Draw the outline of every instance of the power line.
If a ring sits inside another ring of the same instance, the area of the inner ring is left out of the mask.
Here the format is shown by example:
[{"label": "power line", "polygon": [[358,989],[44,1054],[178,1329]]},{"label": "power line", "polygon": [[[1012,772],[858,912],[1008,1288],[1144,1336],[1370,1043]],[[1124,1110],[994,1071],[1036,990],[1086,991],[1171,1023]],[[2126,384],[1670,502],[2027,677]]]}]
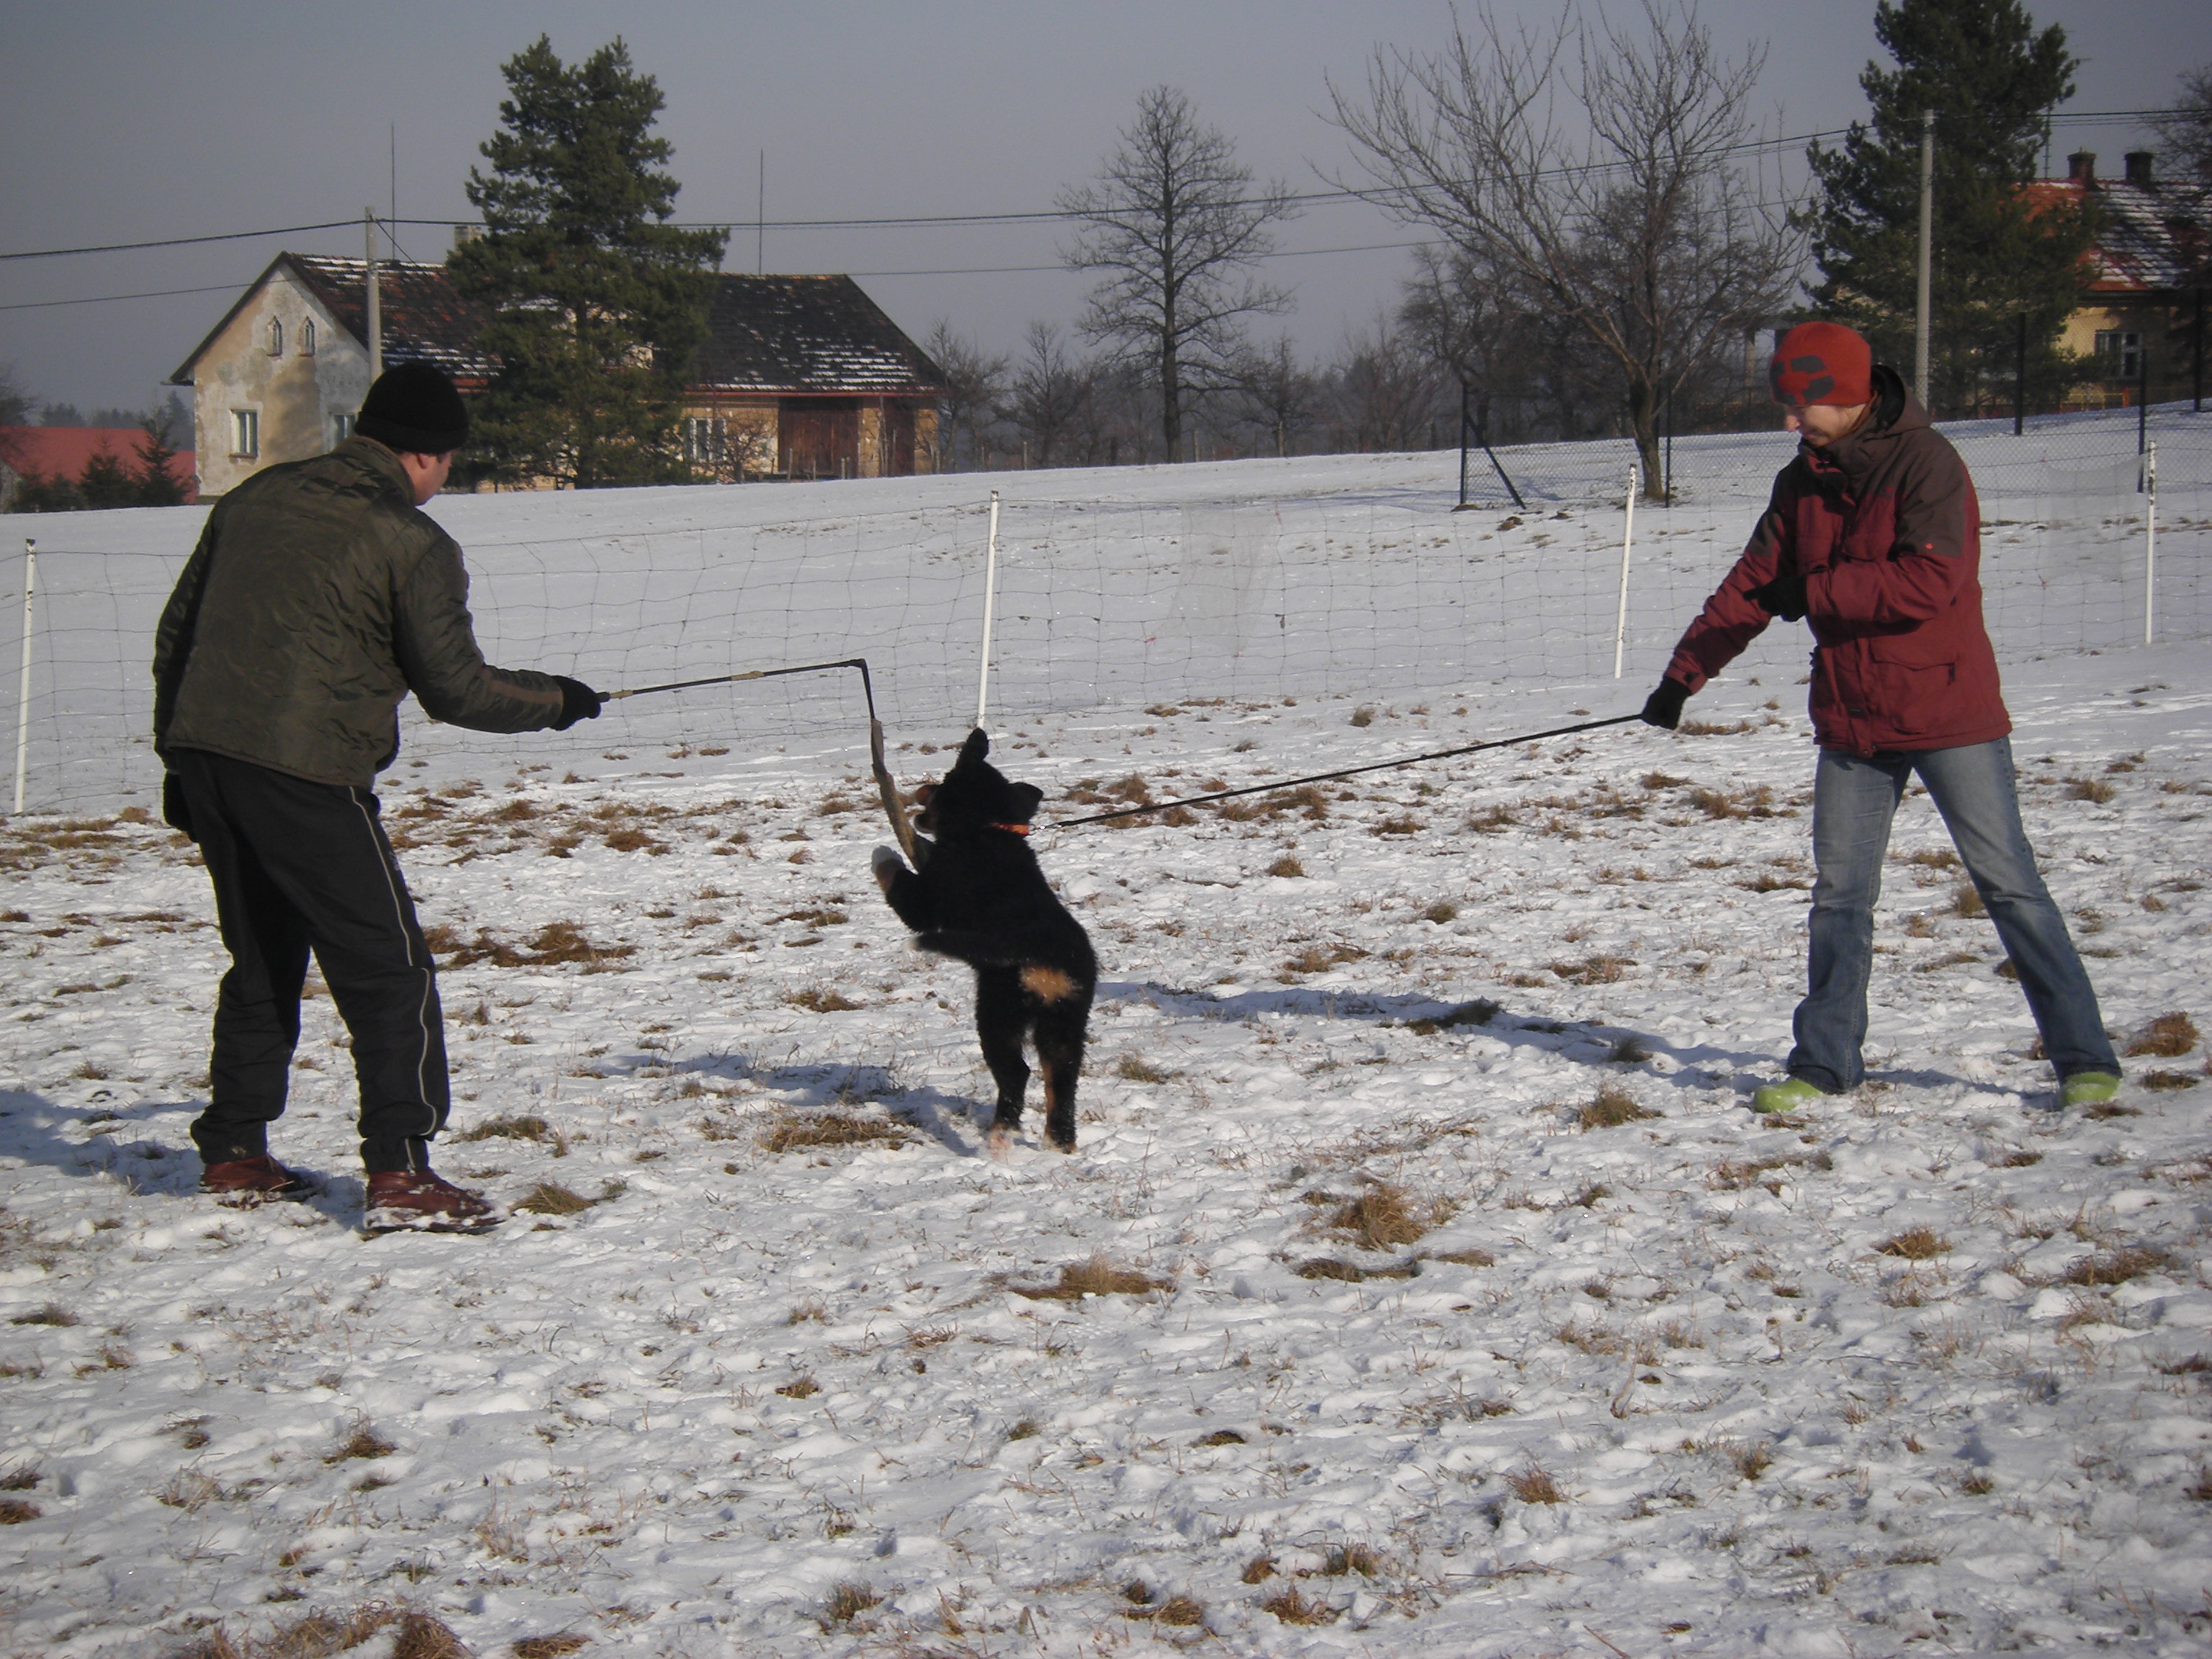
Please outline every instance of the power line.
[{"label": "power line", "polygon": [[[902,228],[1061,222],[1083,219],[1088,216],[1058,210],[999,213],[769,221],[766,227],[781,230]],[[0,253],[0,262],[130,251],[138,251],[289,234],[313,230],[349,228],[360,221],[350,219],[249,231],[153,240],[125,243]],[[1389,186],[1370,189],[1314,191],[1260,198],[1225,205],[1254,206],[1281,202],[1300,206],[1374,198],[1395,193]],[[1784,148],[1820,138],[1840,136],[1844,130],[1838,129],[1717,147],[1705,154],[1720,155]],[[724,222],[667,222],[669,228],[730,230],[749,222],[733,220]],[[1552,173],[1607,171],[1629,165],[1626,162],[1606,162],[1547,170]],[[409,218],[382,222],[443,228],[457,222],[453,220]]]},{"label": "power line", "polygon": [[172,297],[218,292],[235,292],[241,284],[234,283],[210,286],[101,296],[88,296],[40,301],[0,304],[0,312],[124,301],[163,297]]}]

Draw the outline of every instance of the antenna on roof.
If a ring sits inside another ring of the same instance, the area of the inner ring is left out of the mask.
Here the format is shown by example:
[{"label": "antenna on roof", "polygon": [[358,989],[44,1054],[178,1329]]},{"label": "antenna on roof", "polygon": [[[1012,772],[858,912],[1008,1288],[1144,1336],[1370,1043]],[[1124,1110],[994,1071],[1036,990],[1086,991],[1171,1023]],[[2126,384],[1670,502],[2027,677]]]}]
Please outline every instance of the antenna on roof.
[{"label": "antenna on roof", "polygon": [[371,383],[382,374],[382,349],[380,292],[376,243],[376,223],[373,207],[364,209],[366,326]]}]

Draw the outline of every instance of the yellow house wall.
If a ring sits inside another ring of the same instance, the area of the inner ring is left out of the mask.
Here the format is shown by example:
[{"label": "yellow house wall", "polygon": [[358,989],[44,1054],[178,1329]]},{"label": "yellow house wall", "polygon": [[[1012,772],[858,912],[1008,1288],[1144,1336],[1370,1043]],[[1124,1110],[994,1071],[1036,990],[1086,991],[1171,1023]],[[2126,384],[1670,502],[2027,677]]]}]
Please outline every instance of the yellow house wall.
[{"label": "yellow house wall", "polygon": [[[369,386],[367,352],[289,272],[280,270],[242,307],[194,366],[195,439],[201,495],[220,495],[266,466],[322,453],[334,446],[338,415],[356,412]],[[259,453],[252,458],[234,453],[235,410],[252,410],[259,415]],[[283,323],[283,351],[273,355],[269,349],[269,323],[274,319]],[[314,325],[315,351],[302,350],[305,324]]]}]

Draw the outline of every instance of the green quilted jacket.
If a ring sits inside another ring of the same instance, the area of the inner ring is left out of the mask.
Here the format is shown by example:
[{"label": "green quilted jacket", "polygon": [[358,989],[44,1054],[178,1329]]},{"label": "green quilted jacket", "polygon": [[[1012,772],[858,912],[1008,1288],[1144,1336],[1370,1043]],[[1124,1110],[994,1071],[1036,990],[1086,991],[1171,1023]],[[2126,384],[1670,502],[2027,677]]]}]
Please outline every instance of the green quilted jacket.
[{"label": "green quilted jacket", "polygon": [[488,666],[477,644],[466,602],[468,580],[459,545],[412,502],[409,481],[394,453],[375,441],[355,436],[325,455],[262,471],[219,500],[164,611],[156,634],[155,738],[157,753],[190,748],[232,757],[312,781],[367,787],[398,752],[398,705],[410,690],[433,720],[483,731],[513,732],[550,727],[561,714],[562,693],[550,675]]}]

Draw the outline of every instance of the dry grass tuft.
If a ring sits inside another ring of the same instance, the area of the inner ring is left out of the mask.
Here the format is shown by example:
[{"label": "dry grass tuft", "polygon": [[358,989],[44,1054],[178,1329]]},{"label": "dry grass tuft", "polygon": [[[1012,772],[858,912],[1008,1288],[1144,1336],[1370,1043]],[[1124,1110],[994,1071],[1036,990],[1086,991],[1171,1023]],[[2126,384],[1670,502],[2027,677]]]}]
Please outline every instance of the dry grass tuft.
[{"label": "dry grass tuft", "polygon": [[1987,913],[1985,905],[1978,890],[1970,883],[1959,884],[1954,890],[1951,908],[1954,914],[1963,918],[1977,918],[1985,916]]},{"label": "dry grass tuft", "polygon": [[1249,1585],[1261,1583],[1277,1576],[1277,1564],[1273,1557],[1263,1553],[1254,1558],[1246,1564],[1240,1576],[1240,1582]]},{"label": "dry grass tuft", "polygon": [[1283,1623],[1300,1626],[1310,1626],[1332,1622],[1339,1614],[1322,1601],[1308,1598],[1293,1584],[1261,1601],[1261,1610],[1272,1614]]},{"label": "dry grass tuft", "polygon": [[1055,1285],[1043,1287],[1012,1286],[1015,1293],[1030,1299],[1074,1302],[1085,1297],[1119,1294],[1140,1296],[1173,1290],[1173,1280],[1154,1279],[1134,1270],[1116,1267],[1102,1253],[1095,1254],[1084,1263],[1063,1265]]},{"label": "dry grass tuft", "polygon": [[848,999],[833,988],[817,987],[789,993],[782,999],[786,1004],[822,1013],[854,1011],[863,1006]]},{"label": "dry grass tuft", "polygon": [[510,1644],[510,1650],[515,1659],[560,1659],[588,1645],[591,1638],[574,1632],[560,1632],[518,1639]]},{"label": "dry grass tuft", "polygon": [[1123,1055],[1117,1060],[1113,1069],[1113,1075],[1124,1080],[1155,1085],[1164,1084],[1176,1076],[1173,1072],[1152,1063],[1140,1055],[1133,1052]]},{"label": "dry grass tuft", "polygon": [[2160,1271],[2168,1264],[2166,1252],[2149,1246],[2129,1246],[2087,1256],[2071,1264],[2061,1278],[2061,1282],[2081,1286],[2112,1285]]},{"label": "dry grass tuft", "polygon": [[74,1327],[80,1322],[77,1316],[55,1302],[50,1301],[34,1310],[12,1317],[9,1323],[19,1326],[38,1325],[61,1328]]},{"label": "dry grass tuft", "polygon": [[1318,1576],[1328,1577],[1343,1577],[1354,1574],[1371,1579],[1380,1574],[1382,1564],[1378,1553],[1363,1543],[1354,1543],[1339,1547],[1332,1547],[1327,1553]]},{"label": "dry grass tuft", "polygon": [[1285,878],[1304,878],[1306,872],[1302,862],[1296,855],[1286,854],[1279,857],[1267,867],[1266,873],[1272,877]]},{"label": "dry grass tuft", "polygon": [[837,1110],[811,1113],[780,1112],[772,1125],[759,1137],[759,1144],[768,1152],[778,1153],[822,1147],[877,1144],[900,1146],[910,1144],[914,1136],[904,1126],[887,1118]]},{"label": "dry grass tuft", "polygon": [[1877,1253],[1914,1261],[1931,1260],[1953,1249],[1952,1243],[1926,1225],[1905,1230],[1877,1246]]},{"label": "dry grass tuft", "polygon": [[2066,794],[2069,799],[2101,804],[2108,803],[2115,797],[2114,787],[2100,779],[2077,777],[2068,780]]},{"label": "dry grass tuft", "polygon": [[1619,1085],[1608,1083],[1601,1086],[1594,1100],[1578,1109],[1576,1123],[1584,1131],[1616,1127],[1662,1115],[1640,1105]]},{"label": "dry grass tuft", "polygon": [[2200,1034],[2188,1013],[2176,1011],[2165,1013],[2150,1021],[2142,1031],[2122,1051],[2129,1057],[2176,1057],[2185,1054],[2197,1043]]},{"label": "dry grass tuft", "polygon": [[774,1392],[780,1396],[801,1400],[809,1398],[821,1391],[819,1383],[811,1376],[802,1376],[775,1389]]},{"label": "dry grass tuft", "polygon": [[36,1490],[43,1477],[40,1472],[28,1465],[20,1465],[0,1475],[0,1491],[13,1492]]},{"label": "dry grass tuft", "polygon": [[1405,1190],[1391,1183],[1377,1182],[1334,1212],[1327,1225],[1330,1230],[1349,1236],[1361,1249],[1382,1250],[1417,1241],[1450,1214],[1450,1207],[1437,1200],[1417,1208]]},{"label": "dry grass tuft", "polygon": [[1565,1501],[1565,1495],[1547,1472],[1538,1466],[1533,1464],[1505,1477],[1506,1485],[1516,1498],[1527,1504],[1558,1504]]},{"label": "dry grass tuft", "polygon": [[2196,1087],[2201,1079],[2188,1073],[2169,1069],[2157,1069],[2146,1073],[2138,1079],[2139,1086],[2154,1091],[2170,1091]]},{"label": "dry grass tuft", "polygon": [[38,1505],[27,1500],[10,1498],[0,1499],[0,1525],[13,1525],[24,1523],[40,1518],[42,1513]]},{"label": "dry grass tuft", "polygon": [[397,1444],[381,1435],[370,1425],[363,1423],[356,1426],[349,1437],[322,1460],[328,1465],[350,1460],[373,1460],[388,1456],[398,1449]]},{"label": "dry grass tuft", "polygon": [[851,1581],[843,1581],[834,1585],[823,1607],[822,1619],[825,1630],[830,1626],[848,1624],[858,1615],[882,1603],[884,1597],[866,1584]]},{"label": "dry grass tuft", "polygon": [[1205,1617],[1203,1606],[1188,1595],[1179,1595],[1171,1598],[1153,1612],[1152,1618],[1158,1625],[1178,1627],[1196,1627],[1203,1625]]},{"label": "dry grass tuft", "polygon": [[1411,1021],[1407,1029],[1418,1035],[1429,1035],[1441,1030],[1466,1026],[1486,1026],[1501,1011],[1501,1005],[1487,999],[1476,999],[1455,1006],[1442,1015]]},{"label": "dry grass tuft", "polygon": [[565,1216],[579,1213],[591,1207],[597,1200],[586,1198],[562,1183],[541,1181],[524,1197],[511,1206],[514,1212],[551,1216]]},{"label": "dry grass tuft", "polygon": [[174,1659],[329,1659],[358,1647],[393,1627],[389,1659],[473,1659],[471,1651],[448,1626],[430,1614],[381,1603],[370,1603],[342,1613],[312,1612],[277,1627],[264,1638],[232,1638],[222,1626],[174,1656]]},{"label": "dry grass tuft", "polygon": [[533,1115],[495,1116],[453,1137],[458,1141],[466,1143],[500,1138],[515,1139],[540,1143],[554,1141],[559,1139],[544,1118]]},{"label": "dry grass tuft", "polygon": [[1224,1428],[1199,1437],[1192,1443],[1200,1447],[1215,1447],[1226,1445],[1248,1443],[1246,1436],[1237,1431]]},{"label": "dry grass tuft", "polygon": [[1460,913],[1458,906],[1447,900],[1437,900],[1428,906],[1419,913],[1421,920],[1437,924],[1448,923],[1456,919]]}]

